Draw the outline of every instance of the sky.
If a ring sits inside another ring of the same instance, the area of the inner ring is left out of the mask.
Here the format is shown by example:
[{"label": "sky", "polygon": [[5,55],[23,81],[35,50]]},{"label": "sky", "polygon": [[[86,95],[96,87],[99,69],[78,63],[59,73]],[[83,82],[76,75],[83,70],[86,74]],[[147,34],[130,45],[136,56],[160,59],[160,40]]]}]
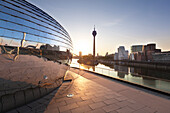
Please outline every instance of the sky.
[{"label": "sky", "polygon": [[117,52],[117,48],[120,46],[125,46],[125,49],[130,51],[130,47],[133,45],[145,45],[149,43],[156,43],[158,49],[162,49],[164,51],[170,51],[170,0],[26,0],[37,6],[50,15],[60,23],[68,32],[72,39],[74,49],[73,53],[78,54],[81,50],[83,55],[89,54],[93,52],[93,39],[92,32],[95,24],[97,33],[96,40],[96,53],[99,53],[99,55],[105,55],[107,51],[110,54]]}]

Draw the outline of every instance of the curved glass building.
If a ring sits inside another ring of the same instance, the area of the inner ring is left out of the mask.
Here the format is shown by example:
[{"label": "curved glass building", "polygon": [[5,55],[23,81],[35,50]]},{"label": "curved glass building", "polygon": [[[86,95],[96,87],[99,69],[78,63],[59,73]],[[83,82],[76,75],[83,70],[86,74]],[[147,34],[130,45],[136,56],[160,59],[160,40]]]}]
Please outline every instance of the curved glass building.
[{"label": "curved glass building", "polygon": [[64,50],[69,49],[67,50],[72,50],[72,41],[67,31],[54,19],[49,15],[40,9],[24,0],[1,0],[0,11],[0,23],[1,21],[0,28],[0,37],[6,38],[8,39],[8,42],[3,42],[2,38],[1,39],[1,43],[4,43],[8,45],[10,45],[16,46],[20,45],[19,41],[23,39],[23,33],[25,33],[26,34],[25,39],[26,43],[25,46],[39,44],[35,46],[40,46],[45,44],[49,44],[52,46],[56,46],[60,48],[60,50]]},{"label": "curved glass building", "polygon": [[63,81],[65,74],[68,69],[68,65],[71,61],[72,57],[72,41],[68,33],[61,24],[45,12],[34,5],[24,0],[0,0],[0,112],[5,112],[23,105],[43,96],[50,92],[61,85]]}]

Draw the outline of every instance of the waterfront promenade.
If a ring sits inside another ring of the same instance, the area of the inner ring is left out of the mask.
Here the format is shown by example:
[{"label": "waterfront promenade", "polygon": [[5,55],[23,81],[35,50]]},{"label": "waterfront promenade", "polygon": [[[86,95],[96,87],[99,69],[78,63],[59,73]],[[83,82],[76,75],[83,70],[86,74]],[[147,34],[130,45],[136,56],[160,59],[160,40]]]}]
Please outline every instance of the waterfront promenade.
[{"label": "waterfront promenade", "polygon": [[[48,95],[38,100],[17,109],[17,112],[22,113],[28,112],[45,113],[101,113],[107,113],[105,112],[114,113],[169,113],[170,111],[169,107],[170,103],[170,97],[159,94],[129,85],[125,83],[121,83],[117,81],[105,78],[82,70],[71,68],[70,68],[65,79],[66,80],[59,89],[54,91]],[[74,94],[74,96],[72,97],[67,97],[68,94]],[[12,111],[11,112],[15,113],[16,110]]]}]

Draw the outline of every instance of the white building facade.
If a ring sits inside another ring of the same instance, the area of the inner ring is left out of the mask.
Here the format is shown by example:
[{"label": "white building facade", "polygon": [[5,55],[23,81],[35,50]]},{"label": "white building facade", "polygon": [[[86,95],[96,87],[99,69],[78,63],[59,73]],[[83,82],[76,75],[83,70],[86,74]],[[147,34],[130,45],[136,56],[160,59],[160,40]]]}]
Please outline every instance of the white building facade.
[{"label": "white building facade", "polygon": [[115,60],[124,60],[128,59],[128,53],[129,53],[127,49],[126,51],[124,46],[120,46],[118,49],[118,53],[115,53],[114,61]]}]

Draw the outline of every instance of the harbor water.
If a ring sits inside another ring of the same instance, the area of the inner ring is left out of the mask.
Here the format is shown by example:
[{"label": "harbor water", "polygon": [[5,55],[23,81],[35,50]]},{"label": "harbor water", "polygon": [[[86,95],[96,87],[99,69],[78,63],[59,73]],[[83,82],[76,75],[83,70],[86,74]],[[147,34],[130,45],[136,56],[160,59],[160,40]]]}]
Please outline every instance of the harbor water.
[{"label": "harbor water", "polygon": [[96,72],[108,76],[119,79],[127,81],[133,83],[137,84],[154,89],[165,92],[170,94],[170,71],[163,71],[151,69],[144,68],[140,68],[124,66],[116,65],[106,66],[102,64],[98,64],[97,66],[89,66],[82,64],[80,64],[76,61],[79,59],[73,59],[71,65],[71,67],[76,67],[78,68],[87,70]]}]

